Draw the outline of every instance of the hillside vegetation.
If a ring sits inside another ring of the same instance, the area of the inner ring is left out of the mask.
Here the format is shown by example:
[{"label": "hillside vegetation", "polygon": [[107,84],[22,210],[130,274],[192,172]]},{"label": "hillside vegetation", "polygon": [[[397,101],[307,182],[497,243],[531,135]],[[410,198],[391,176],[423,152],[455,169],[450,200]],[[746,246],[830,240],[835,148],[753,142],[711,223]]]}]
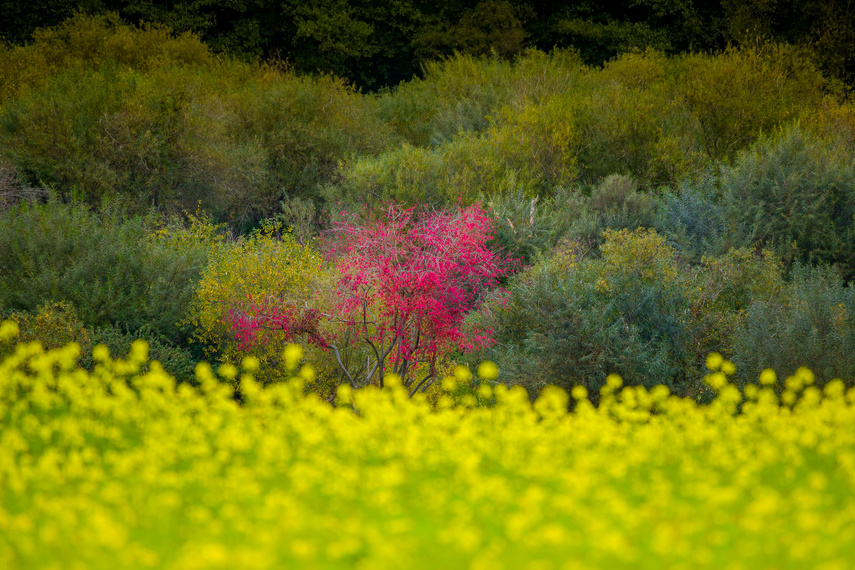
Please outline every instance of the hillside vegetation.
[{"label": "hillside vegetation", "polygon": [[[39,30],[26,45],[5,45],[0,52],[0,217],[0,311],[19,322],[24,336],[57,347],[70,340],[122,350],[143,336],[179,378],[190,381],[197,360],[236,365],[248,354],[260,359],[265,382],[282,378],[280,346],[293,340],[306,344],[328,398],[340,383],[382,382],[383,370],[403,370],[424,390],[454,364],[496,360],[504,383],[525,385],[533,398],[545,384],[585,385],[595,394],[609,372],[641,385],[667,384],[674,392],[701,400],[711,397],[701,381],[705,354],[717,350],[737,364],[736,380],[745,382],[770,365],[786,371],[809,364],[820,382],[855,379],[855,307],[849,283],[855,276],[855,111],[841,82],[827,78],[807,51],[770,41],[708,53],[635,48],[594,66],[582,50],[527,50],[509,58],[458,53],[423,65],[423,75],[370,94],[333,75],[305,74],[283,59],[259,63],[223,56],[191,33],[176,34],[159,25],[132,27],[115,15],[76,15],[56,27]],[[370,256],[396,242],[393,257]]]}]

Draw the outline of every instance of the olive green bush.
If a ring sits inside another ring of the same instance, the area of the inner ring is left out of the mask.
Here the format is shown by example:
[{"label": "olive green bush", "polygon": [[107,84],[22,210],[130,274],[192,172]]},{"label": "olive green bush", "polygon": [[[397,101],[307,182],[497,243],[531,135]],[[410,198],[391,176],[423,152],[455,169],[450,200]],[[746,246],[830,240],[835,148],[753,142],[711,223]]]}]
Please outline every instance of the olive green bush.
[{"label": "olive green bush", "polygon": [[164,25],[151,25],[139,28],[125,24],[114,14],[91,16],[77,14],[56,27],[39,29],[34,34],[32,42],[22,46],[6,47],[0,42],[0,98],[0,104],[11,98],[23,96],[32,90],[43,87],[52,75],[69,68],[96,68],[109,61],[120,66],[140,71],[150,71],[165,64],[176,63],[197,66],[213,66],[216,60],[210,49],[194,35],[187,33],[176,36]]},{"label": "olive green bush", "polygon": [[685,379],[680,376],[686,356],[683,346],[690,325],[684,318],[689,302],[683,276],[677,264],[676,254],[665,242],[664,238],[646,230],[624,232],[607,231],[601,258],[594,258],[572,242],[558,249],[557,253],[516,277],[507,287],[507,294],[496,299],[479,312],[475,325],[492,329],[496,343],[484,353],[500,366],[502,382],[524,385],[533,395],[549,382],[568,388],[576,384],[584,385],[591,393],[598,393],[608,374],[614,372],[645,386],[664,383],[676,392],[685,391]]},{"label": "olive green bush", "polygon": [[252,226],[262,219],[280,214],[287,222],[317,224],[320,200],[317,186],[331,178],[340,162],[353,155],[372,156],[388,146],[394,134],[378,117],[376,98],[361,95],[343,81],[329,76],[298,76],[286,66],[251,64],[210,56],[191,57],[188,41],[208,50],[193,37],[173,38],[166,29],[133,29],[107,18],[79,17],[44,33],[30,46],[0,53],[0,66],[16,64],[16,55],[54,62],[48,67],[36,65],[38,81],[9,76],[18,85],[0,105],[0,159],[14,166],[22,182],[32,187],[51,187],[66,200],[77,196],[96,209],[107,203],[128,213],[141,214],[153,207],[166,214],[194,209],[200,201],[204,210],[237,227]]},{"label": "olive green bush", "polygon": [[78,316],[74,306],[65,301],[46,302],[32,312],[8,311],[0,315],[4,319],[9,319],[17,323],[19,330],[19,341],[28,342],[38,341],[47,350],[60,348],[72,342],[76,343],[80,346],[81,362],[94,346],[91,333]]},{"label": "olive green bush", "polygon": [[840,378],[849,386],[855,385],[855,289],[851,283],[845,287],[839,271],[826,266],[810,267],[798,264],[793,267],[791,280],[779,294],[769,298],[755,300],[747,308],[745,317],[734,334],[733,362],[737,365],[737,374],[743,381],[755,379],[761,370],[770,367],[784,375],[793,374],[800,366],[807,366],[813,371],[820,386],[835,378]]},{"label": "olive green bush", "polygon": [[323,190],[328,203],[352,208],[389,200],[405,203],[436,201],[489,199],[500,193],[547,197],[558,188],[579,184],[590,188],[614,173],[633,178],[642,192],[665,185],[676,188],[683,179],[697,177],[724,160],[730,160],[766,132],[773,131],[803,117],[815,124],[813,130],[832,129],[832,116],[843,116],[840,91],[823,77],[802,53],[783,46],[768,45],[729,50],[718,55],[698,54],[669,57],[653,50],[625,53],[599,69],[584,67],[574,52],[557,51],[549,56],[532,50],[513,63],[461,55],[429,66],[425,78],[405,83],[378,97],[378,114],[406,144],[390,148],[378,156],[355,156],[343,163],[332,183]]},{"label": "olive green bush", "polygon": [[674,392],[701,399],[712,395],[702,382],[706,355],[714,351],[732,355],[750,307],[777,299],[784,287],[781,265],[771,254],[759,255],[747,250],[735,250],[717,258],[705,258],[698,265],[689,265],[662,236],[649,229],[605,230],[599,250],[577,239],[563,242],[550,257],[542,257],[535,265],[511,279],[504,294],[498,294],[468,323],[476,330],[490,330],[496,343],[473,358],[491,358],[500,366],[502,382],[524,385],[533,395],[549,383],[570,387],[578,383],[594,393],[602,386],[608,373],[617,372],[641,385],[664,383]]},{"label": "olive green bush", "polygon": [[563,241],[571,236],[579,221],[586,211],[586,198],[578,188],[558,188],[553,195],[529,197],[520,191],[492,195],[486,203],[488,214],[492,217],[495,234],[494,246],[500,249],[509,257],[518,261],[517,268],[521,269],[532,264],[543,256],[547,256]]},{"label": "olive green bush", "polygon": [[415,146],[438,146],[451,140],[461,133],[482,133],[491,127],[498,111],[506,107],[517,112],[529,104],[537,104],[556,94],[572,89],[581,77],[584,68],[576,52],[569,50],[555,50],[549,54],[531,49],[514,62],[490,57],[478,57],[457,53],[441,61],[428,62],[424,66],[424,77],[401,83],[393,90],[381,94],[379,101],[380,117],[404,140]]},{"label": "olive green bush", "polygon": [[[132,333],[127,332],[117,325],[111,325],[87,330],[91,348],[102,344],[106,346],[112,356],[116,356],[129,353],[134,342],[141,339],[146,341],[149,347],[148,358],[142,365],[142,369],[149,370],[152,362],[156,361],[160,363],[165,371],[171,375],[179,382],[196,384],[194,370],[199,360],[198,355],[185,348],[178,347],[149,326],[145,325]],[[91,372],[98,363],[93,358],[91,349],[84,346],[81,350],[80,365]]]},{"label": "olive green bush", "polygon": [[770,131],[794,118],[808,115],[819,107],[825,93],[836,93],[835,88],[827,82],[809,58],[797,50],[785,45],[770,44],[757,47],[728,50],[717,56],[694,54],[677,57],[678,66],[676,90],[680,103],[697,121],[697,137],[704,152],[714,159],[734,156],[740,150],[756,140],[762,133]]},{"label": "olive green bush", "polygon": [[855,153],[849,146],[828,138],[820,138],[795,125],[774,136],[765,137],[741,153],[733,165],[723,167],[721,175],[722,199],[725,209],[734,222],[732,229],[745,246],[773,248],[786,262],[839,264],[847,281],[855,276]]},{"label": "olive green bush", "polygon": [[5,105],[0,112],[0,141],[4,154],[30,184],[55,188],[64,197],[80,196],[95,208],[107,202],[130,213],[142,213],[152,206],[166,213],[193,209],[200,200],[205,210],[233,224],[252,223],[278,213],[289,213],[295,199],[317,200],[317,185],[332,174],[339,161],[352,154],[371,155],[387,144],[383,126],[372,118],[371,103],[334,78],[304,78],[236,63],[215,70],[166,65],[148,73],[129,72],[109,62],[96,69],[71,69],[51,77],[44,88]]},{"label": "olive green bush", "polygon": [[187,243],[179,245],[154,235],[151,226],[141,218],[127,219],[108,213],[95,215],[79,204],[66,205],[54,201],[41,205],[22,204],[0,214],[0,305],[7,310],[33,312],[46,303],[64,301],[71,304],[86,327],[118,325],[131,332],[139,330],[145,325],[172,342],[180,343],[189,338],[190,330],[176,324],[184,318],[207,257],[207,248],[202,244]]}]

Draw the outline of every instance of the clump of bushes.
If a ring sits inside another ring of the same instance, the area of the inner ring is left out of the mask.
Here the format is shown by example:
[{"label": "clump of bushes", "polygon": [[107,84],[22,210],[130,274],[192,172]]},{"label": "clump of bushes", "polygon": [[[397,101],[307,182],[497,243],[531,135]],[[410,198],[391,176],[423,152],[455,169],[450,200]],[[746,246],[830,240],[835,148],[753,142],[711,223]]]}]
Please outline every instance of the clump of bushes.
[{"label": "clump of bushes", "polygon": [[93,345],[91,337],[91,331],[87,329],[78,316],[74,306],[65,301],[58,301],[45,303],[32,312],[11,311],[1,317],[16,322],[19,328],[18,341],[23,342],[39,341],[46,350],[57,349],[73,342],[79,344],[82,356],[90,353]]},{"label": "clump of bushes", "polygon": [[766,137],[741,153],[734,165],[723,167],[721,176],[722,196],[726,209],[734,218],[735,227],[742,229],[740,237],[744,245],[774,249],[787,263],[838,264],[847,280],[855,277],[855,160],[851,148],[832,139],[822,139],[794,125],[775,137]]},{"label": "clump of bushes", "polygon": [[[105,346],[113,357],[119,357],[130,353],[132,345],[138,340],[145,340],[149,347],[147,361],[142,364],[142,370],[149,370],[152,362],[157,361],[172,376],[179,382],[192,384],[196,384],[195,369],[198,362],[198,357],[193,351],[175,345],[156,331],[146,325],[132,333],[127,332],[117,325],[112,325],[88,330],[91,347],[101,345]],[[81,366],[91,371],[97,363],[88,347],[82,347],[80,360]]]},{"label": "clump of bushes", "polygon": [[630,381],[648,387],[662,383],[676,393],[698,397],[706,390],[701,382],[705,355],[715,350],[730,354],[750,304],[774,298],[783,288],[780,266],[772,255],[758,256],[746,250],[735,251],[692,268],[664,238],[651,229],[604,230],[602,246],[593,251],[580,241],[565,242],[556,251],[510,281],[505,294],[497,296],[469,323],[477,329],[492,329],[495,345],[473,357],[493,359],[500,365],[502,381],[525,386],[534,395],[549,382],[563,386],[583,385],[592,393],[598,392],[609,373],[618,373]]},{"label": "clump of bushes", "polygon": [[782,374],[793,374],[800,366],[806,366],[814,372],[818,386],[823,386],[832,379],[840,378],[849,386],[855,385],[855,291],[851,283],[845,287],[838,270],[825,266],[811,268],[798,264],[793,269],[791,281],[775,296],[755,299],[746,307],[745,316],[734,333],[733,361],[743,382],[753,380],[764,368],[772,368]]},{"label": "clump of bushes", "polygon": [[[95,209],[108,204],[134,216],[153,208],[168,214],[194,209],[199,201],[206,212],[237,227],[251,226],[261,219],[281,214],[290,222],[317,223],[318,185],[330,179],[339,162],[354,154],[372,155],[389,146],[392,131],[377,118],[375,102],[337,78],[298,76],[286,67],[214,59],[201,42],[190,36],[174,38],[164,29],[137,30],[106,19],[78,17],[55,29],[45,31],[33,45],[0,54],[0,67],[13,65],[17,56],[55,62],[39,66],[38,80],[10,75],[11,93],[0,102],[0,157],[15,167],[22,182],[35,187],[51,187],[64,199],[79,198]],[[195,58],[182,46],[196,42],[205,53]],[[308,200],[312,208],[295,215],[295,208]],[[83,50],[81,42],[92,44],[90,51]]]},{"label": "clump of bushes", "polygon": [[190,337],[190,328],[177,324],[185,317],[207,257],[207,247],[198,243],[184,243],[180,247],[153,234],[153,225],[142,218],[126,219],[113,212],[94,214],[82,205],[50,201],[44,204],[21,204],[0,214],[3,230],[0,234],[0,306],[8,310],[34,313],[47,302],[66,302],[72,305],[83,324],[91,328],[116,325],[132,333],[146,327],[174,343],[181,344]]},{"label": "clump of bushes", "polygon": [[91,16],[77,14],[55,27],[36,29],[32,41],[25,45],[0,49],[0,74],[5,78],[0,87],[0,103],[44,87],[52,75],[70,68],[96,68],[107,62],[114,62],[120,66],[144,72],[153,70],[165,64],[178,63],[184,65],[212,67],[217,60],[209,48],[197,37],[189,33],[175,35],[165,25],[150,25],[138,28],[125,24],[114,14]]}]

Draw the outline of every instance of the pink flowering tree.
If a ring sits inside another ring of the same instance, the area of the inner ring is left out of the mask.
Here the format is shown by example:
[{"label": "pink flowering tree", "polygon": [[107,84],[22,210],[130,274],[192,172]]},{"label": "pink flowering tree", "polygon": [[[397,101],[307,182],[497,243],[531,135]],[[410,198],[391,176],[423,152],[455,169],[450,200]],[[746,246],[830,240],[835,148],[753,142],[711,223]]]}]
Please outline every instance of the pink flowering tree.
[{"label": "pink flowering tree", "polygon": [[[233,328],[238,339],[252,339],[254,328],[263,327],[308,334],[311,342],[328,349],[333,353],[345,379],[354,387],[373,383],[382,385],[383,379],[389,373],[398,374],[412,395],[427,386],[437,377],[439,360],[450,351],[469,349],[488,341],[486,334],[475,337],[462,333],[462,327],[466,314],[477,307],[486,291],[496,287],[498,279],[506,272],[506,262],[486,246],[493,238],[490,218],[476,205],[453,210],[431,211],[427,209],[390,207],[381,219],[366,223],[348,222],[339,224],[327,237],[340,276],[334,306],[325,310],[252,304],[233,315]],[[319,320],[327,320],[329,334],[320,334]]]}]

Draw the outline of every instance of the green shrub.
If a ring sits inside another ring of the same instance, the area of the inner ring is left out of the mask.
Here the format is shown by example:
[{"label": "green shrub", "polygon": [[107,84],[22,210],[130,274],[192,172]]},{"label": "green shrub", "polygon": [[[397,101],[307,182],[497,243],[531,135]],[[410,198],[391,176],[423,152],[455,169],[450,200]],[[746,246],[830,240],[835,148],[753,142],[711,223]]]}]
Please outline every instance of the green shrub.
[{"label": "green shrub", "polygon": [[429,67],[425,78],[406,83],[379,98],[380,115],[412,146],[402,146],[376,157],[346,161],[325,194],[331,202],[353,206],[390,199],[406,203],[482,196],[488,200],[500,193],[546,197],[558,187],[579,183],[592,186],[616,173],[636,179],[642,192],[665,184],[674,187],[683,179],[699,175],[720,160],[731,158],[761,135],[801,117],[810,117],[825,108],[832,113],[839,95],[804,57],[781,46],[732,50],[722,54],[669,57],[652,50],[621,55],[600,69],[585,68],[571,51],[548,55],[529,51],[514,64],[459,55]]},{"label": "green shrub", "polygon": [[835,92],[815,66],[802,52],[788,46],[773,44],[742,49],[730,49],[719,55],[692,54],[676,57],[675,84],[675,104],[689,112],[696,123],[695,134],[703,151],[712,159],[732,158],[739,151],[758,139],[762,133],[769,132],[795,118],[809,115],[819,107],[826,92]]},{"label": "green shrub", "polygon": [[452,142],[435,149],[415,147],[407,144],[376,157],[359,157],[342,165],[334,182],[324,186],[322,192],[330,212],[333,216],[341,210],[352,211],[381,208],[390,203],[406,205],[423,204],[448,205],[459,201],[466,205],[495,195],[517,193],[533,197],[544,189],[539,176],[526,167],[527,161],[509,152],[487,136],[463,135]]},{"label": "green shrub", "polygon": [[740,154],[734,165],[724,167],[721,174],[722,196],[725,210],[735,223],[731,227],[738,237],[738,241],[745,246],[774,249],[786,262],[839,264],[846,279],[855,278],[855,153],[845,145],[832,140],[817,138],[796,125],[774,137],[766,137]]},{"label": "green shrub", "polygon": [[[181,68],[164,68],[147,75],[124,72],[113,64],[106,64],[97,69],[71,69],[49,78],[44,88],[5,105],[0,113],[0,139],[4,145],[4,152],[15,165],[26,181],[34,185],[52,187],[66,199],[75,196],[84,198],[89,205],[97,207],[108,201],[132,213],[142,213],[152,206],[167,212],[193,208],[199,200],[216,203],[215,193],[226,194],[222,187],[233,189],[240,180],[229,155],[240,154],[240,147],[223,150],[214,136],[221,131],[215,122],[209,124],[190,109],[199,102],[203,78]],[[259,160],[243,154],[244,164],[249,172]]]},{"label": "green shrub", "polygon": [[748,245],[742,238],[743,230],[737,213],[730,210],[732,203],[724,204],[718,178],[716,172],[707,172],[692,179],[683,179],[677,188],[663,192],[657,218],[654,225],[659,232],[667,236],[670,242],[689,260],[698,263],[704,255],[716,257],[727,253],[730,249]]},{"label": "green shrub", "polygon": [[186,33],[176,37],[163,25],[151,25],[140,29],[124,24],[115,14],[92,16],[77,14],[56,27],[37,30],[28,45],[10,48],[0,48],[0,75],[5,79],[0,84],[0,104],[11,98],[27,94],[31,89],[43,87],[50,76],[62,70],[77,67],[96,68],[109,61],[138,71],[147,71],[165,64],[178,64],[210,66],[216,61],[209,48],[196,37]]},{"label": "green shrub", "polygon": [[[42,31],[31,46],[0,52],[0,70],[28,61],[24,69],[37,69],[32,78],[9,76],[18,85],[0,102],[0,157],[16,168],[23,183],[36,187],[51,187],[64,198],[83,197],[91,207],[99,208],[106,202],[130,214],[142,214],[152,207],[169,214],[194,209],[199,201],[206,211],[239,227],[252,226],[261,220],[278,214],[289,222],[317,225],[318,185],[329,180],[340,162],[355,154],[372,155],[387,147],[393,135],[376,114],[376,98],[361,95],[341,80],[328,76],[304,77],[278,65],[251,65],[228,59],[215,60],[206,47],[190,35],[174,38],[163,28],[132,29],[112,17],[77,17],[54,29]],[[204,52],[193,51],[197,43]]]},{"label": "green shrub", "polygon": [[785,288],[781,263],[769,251],[757,252],[744,249],[733,249],[718,257],[704,256],[699,263],[690,273],[688,288],[690,302],[685,318],[690,325],[691,338],[687,339],[686,352],[691,356],[694,366],[689,368],[686,374],[697,381],[705,372],[705,356],[713,352],[729,356],[733,355],[749,310],[752,306],[778,302]]},{"label": "green shrub", "polygon": [[820,386],[835,378],[841,378],[849,386],[855,385],[855,289],[852,284],[844,287],[839,271],[828,267],[806,267],[798,264],[793,267],[792,280],[779,295],[751,303],[747,309],[745,318],[736,331],[733,361],[737,366],[737,375],[744,381],[753,381],[764,368],[772,368],[782,375],[793,374],[800,366],[806,366],[813,371]]},{"label": "green shrub", "polygon": [[79,344],[81,355],[89,354],[93,345],[91,333],[85,327],[74,308],[70,303],[63,301],[45,303],[32,312],[11,312],[1,317],[10,319],[16,322],[19,327],[18,342],[40,342],[45,349],[57,349],[74,342]]},{"label": "green shrub", "polygon": [[494,221],[495,245],[512,258],[519,261],[521,268],[530,265],[542,256],[550,254],[557,245],[570,235],[580,217],[585,214],[585,198],[576,188],[558,188],[553,196],[547,196],[543,198],[526,196],[522,191],[500,193],[490,197],[486,203],[489,213]]},{"label": "green shrub", "polygon": [[424,67],[424,78],[402,83],[392,91],[382,95],[379,102],[381,116],[403,139],[416,146],[440,145],[463,133],[483,133],[492,125],[491,117],[495,118],[498,111],[506,107],[518,111],[530,104],[536,104],[571,88],[577,83],[583,68],[577,53],[569,50],[555,50],[548,55],[537,50],[529,50],[514,63],[491,57],[478,58],[458,53],[443,60],[426,63]]},{"label": "green shrub", "polygon": [[584,208],[580,216],[575,220],[571,232],[572,236],[579,238],[596,246],[601,243],[604,230],[631,230],[654,227],[660,202],[656,197],[648,193],[639,192],[637,181],[628,176],[613,174],[602,179],[591,191],[591,196],[583,200]]},{"label": "green shrub", "polygon": [[[263,157],[263,165],[272,202],[259,209],[267,218],[278,212],[279,201],[284,201],[283,212],[287,217],[300,200],[309,200],[319,205],[319,186],[331,180],[340,163],[356,155],[371,157],[387,147],[391,140],[391,130],[377,118],[374,99],[361,95],[342,81],[330,76],[310,78],[268,69],[235,90],[231,104],[234,110],[229,120],[223,143],[229,140],[256,141]],[[254,206],[259,200],[254,196],[249,196],[240,201]]]},{"label": "green shrub", "polygon": [[205,210],[240,227],[280,213],[290,222],[294,204],[308,201],[315,209],[318,204],[317,186],[331,177],[340,161],[354,154],[374,155],[387,145],[389,132],[374,115],[373,98],[363,97],[333,77],[306,78],[273,69],[227,61],[215,67],[164,65],[144,73],[130,70],[111,62],[96,68],[72,68],[47,78],[43,87],[7,104],[0,111],[0,151],[30,185],[52,187],[65,198],[82,197],[94,208],[108,202],[126,212],[140,214],[153,207],[165,213],[192,210],[200,200]]},{"label": "green shrub", "polygon": [[[158,361],[168,373],[180,382],[196,384],[194,371],[198,359],[188,350],[177,347],[148,325],[144,325],[133,333],[124,332],[117,324],[88,330],[90,347],[105,345],[114,358],[130,353],[132,344],[139,339],[147,341],[149,347],[148,359],[143,365],[143,370],[148,370],[152,361]],[[80,362],[82,367],[90,371],[94,370],[95,362],[92,356],[91,348],[84,348],[81,352]]]},{"label": "green shrub", "polygon": [[608,373],[618,373],[632,382],[650,387],[663,382],[676,392],[687,392],[686,378],[681,375],[688,356],[685,352],[686,338],[690,332],[684,316],[689,305],[684,276],[677,264],[676,254],[660,236],[646,230],[606,232],[600,260],[584,255],[584,251],[571,244],[514,279],[508,286],[507,296],[491,302],[478,314],[478,325],[493,330],[495,345],[483,355],[495,361],[500,367],[502,381],[523,385],[533,394],[550,382],[568,388],[576,384],[584,385],[592,395],[598,393]]},{"label": "green shrub", "polygon": [[200,244],[190,243],[180,245],[152,234],[151,228],[141,219],[126,220],[108,213],[98,217],[79,204],[65,205],[54,201],[41,205],[20,205],[0,214],[0,305],[9,310],[33,312],[48,301],[65,301],[74,306],[82,322],[89,328],[117,324],[132,332],[146,325],[172,342],[180,343],[188,338],[189,331],[176,325],[185,315],[207,256],[207,248]]},{"label": "green shrub", "polygon": [[713,395],[703,383],[705,357],[711,352],[732,354],[750,306],[775,301],[784,289],[781,266],[771,254],[759,255],[747,250],[735,250],[717,258],[704,258],[696,267],[686,263],[662,236],[649,229],[604,230],[598,258],[588,242],[566,240],[551,256],[540,259],[533,267],[509,280],[506,293],[491,300],[469,323],[474,329],[491,331],[496,344],[473,358],[490,358],[499,365],[504,382],[523,385],[533,394],[550,382],[568,388],[577,383],[596,394],[609,373],[618,373],[633,382],[647,387],[663,382],[674,392],[702,400]]}]

